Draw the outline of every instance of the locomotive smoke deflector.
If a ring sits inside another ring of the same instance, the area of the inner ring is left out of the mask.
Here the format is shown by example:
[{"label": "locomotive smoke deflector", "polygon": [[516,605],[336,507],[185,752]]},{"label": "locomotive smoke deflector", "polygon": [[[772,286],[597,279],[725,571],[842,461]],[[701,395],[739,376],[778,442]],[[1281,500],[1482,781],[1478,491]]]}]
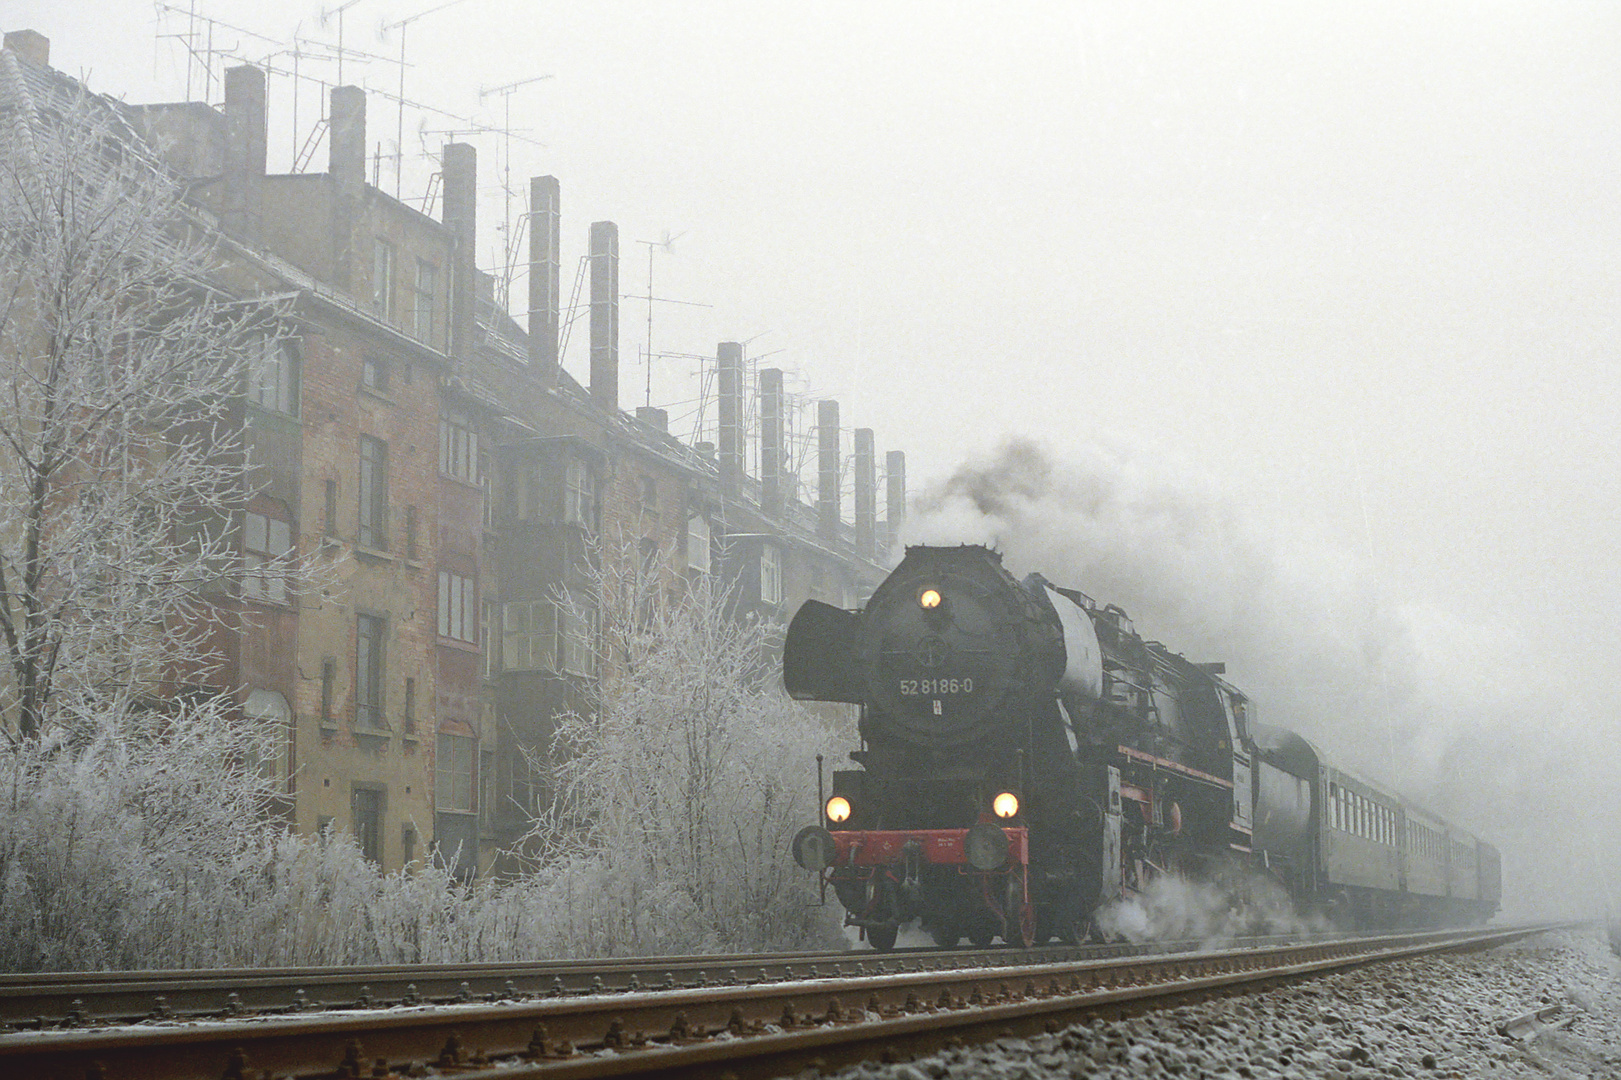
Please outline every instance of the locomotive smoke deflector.
[{"label": "locomotive smoke deflector", "polygon": [[860,619],[856,614],[815,600],[807,600],[790,622],[784,643],[783,674],[785,688],[791,699],[863,703],[864,682],[859,670],[854,649]]}]

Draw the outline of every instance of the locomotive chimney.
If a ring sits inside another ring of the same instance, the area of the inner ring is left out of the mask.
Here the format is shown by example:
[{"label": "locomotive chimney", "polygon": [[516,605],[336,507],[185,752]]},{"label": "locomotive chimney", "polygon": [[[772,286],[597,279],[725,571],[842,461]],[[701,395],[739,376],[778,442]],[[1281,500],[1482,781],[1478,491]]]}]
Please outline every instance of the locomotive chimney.
[{"label": "locomotive chimney", "polygon": [[532,373],[549,382],[554,379],[558,361],[560,291],[560,186],[556,176],[531,178],[529,293],[527,320],[528,340],[528,357]]},{"label": "locomotive chimney", "polygon": [[742,345],[736,342],[721,342],[717,351],[719,408],[719,432],[720,472],[724,498],[736,500],[740,495],[743,467],[743,454],[741,421],[742,405]]},{"label": "locomotive chimney", "polygon": [[590,226],[590,396],[599,407],[611,413],[618,412],[619,278],[619,250],[617,225],[603,220]]},{"label": "locomotive chimney", "polygon": [[784,515],[783,436],[783,373],[781,369],[770,368],[760,371],[761,460],[760,469],[761,510],[767,517],[778,518]]},{"label": "locomotive chimney", "polygon": [[818,530],[822,541],[829,543],[837,542],[841,517],[840,498],[840,446],[839,407],[837,401],[825,400],[818,403]]},{"label": "locomotive chimney", "polygon": [[887,497],[886,502],[887,520],[886,524],[888,547],[892,550],[899,541],[899,536],[906,514],[906,464],[904,451],[895,450],[886,453]]},{"label": "locomotive chimney", "polygon": [[876,555],[876,468],[873,429],[862,428],[854,430],[855,508],[855,538],[858,554],[870,559]]}]

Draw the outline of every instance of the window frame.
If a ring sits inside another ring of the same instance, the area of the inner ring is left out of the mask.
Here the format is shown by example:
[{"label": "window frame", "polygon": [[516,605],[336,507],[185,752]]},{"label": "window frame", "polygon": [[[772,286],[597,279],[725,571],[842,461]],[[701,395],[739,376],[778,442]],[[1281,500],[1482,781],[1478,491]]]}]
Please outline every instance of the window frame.
[{"label": "window frame", "polygon": [[368,613],[358,613],[355,620],[356,634],[353,724],[356,728],[368,730],[386,730],[385,713],[385,662],[387,625],[384,617]]},{"label": "window frame", "polygon": [[359,481],[357,499],[359,512],[357,520],[356,542],[362,546],[381,551],[387,551],[388,485],[388,445],[382,439],[362,434],[359,438]]},{"label": "window frame", "polygon": [[416,261],[416,275],[413,288],[412,333],[420,341],[431,344],[435,330],[434,310],[438,284],[439,265],[420,257]]},{"label": "window frame", "polygon": [[782,604],[784,599],[783,584],[783,569],[781,553],[775,544],[763,543],[760,548],[759,565],[759,592],[760,602],[765,605],[776,606]]},{"label": "window frame", "polygon": [[439,416],[439,473],[469,483],[478,483],[480,464],[479,437],[469,416],[454,410],[445,410]]},{"label": "window frame", "polygon": [[476,740],[474,736],[442,731],[437,732],[435,766],[435,812],[471,814],[476,810]]},{"label": "window frame", "polygon": [[299,416],[299,400],[301,388],[301,357],[293,343],[285,339],[265,338],[258,356],[249,368],[248,400],[263,410],[294,417]]},{"label": "window frame", "polygon": [[374,238],[373,287],[373,307],[382,320],[393,322],[396,314],[394,299],[394,272],[397,261],[395,257],[395,245],[386,239]]},{"label": "window frame", "polygon": [[[291,521],[286,517],[248,509],[244,513],[242,539],[242,572],[241,593],[244,599],[273,604],[286,604],[290,600],[287,580],[283,573],[265,574],[257,568],[280,562],[284,567],[294,552],[294,536]],[[278,550],[275,546],[275,533],[278,526],[285,534],[285,545]],[[261,547],[253,547],[256,523],[262,523]]]},{"label": "window frame", "polygon": [[479,644],[479,613],[481,601],[476,577],[458,571],[441,568],[438,572],[437,629],[439,637],[475,646]]},{"label": "window frame", "polygon": [[597,504],[598,486],[596,474],[590,463],[582,457],[574,456],[569,458],[565,470],[565,480],[563,518],[564,522],[575,525],[594,535],[597,530]]}]

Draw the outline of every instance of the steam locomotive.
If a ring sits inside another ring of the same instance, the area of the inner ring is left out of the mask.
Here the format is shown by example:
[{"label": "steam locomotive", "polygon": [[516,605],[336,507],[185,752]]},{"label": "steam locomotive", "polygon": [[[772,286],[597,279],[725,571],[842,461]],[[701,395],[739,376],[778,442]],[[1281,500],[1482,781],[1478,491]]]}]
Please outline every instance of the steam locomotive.
[{"label": "steam locomotive", "polygon": [[899,927],[915,919],[942,945],[1000,939],[1024,947],[1054,937],[1077,943],[1096,931],[1095,915],[1113,902],[1138,896],[1163,874],[1211,883],[1240,910],[1264,892],[1285,892],[1296,910],[1357,927],[1436,925],[1486,920],[1500,908],[1500,860],[1496,848],[1334,762],[1296,733],[1253,722],[1251,703],[1218,663],[1194,663],[1137,633],[1125,612],[1033,574],[1018,581],[990,548],[914,546],[859,612],[809,600],[792,619],[784,646],[784,682],[793,698],[858,704],[861,748],[849,754],[857,768],[834,770],[831,793],[821,790],[823,820],[802,830],[792,844],[798,865],[820,874],[875,949],[893,948]]}]

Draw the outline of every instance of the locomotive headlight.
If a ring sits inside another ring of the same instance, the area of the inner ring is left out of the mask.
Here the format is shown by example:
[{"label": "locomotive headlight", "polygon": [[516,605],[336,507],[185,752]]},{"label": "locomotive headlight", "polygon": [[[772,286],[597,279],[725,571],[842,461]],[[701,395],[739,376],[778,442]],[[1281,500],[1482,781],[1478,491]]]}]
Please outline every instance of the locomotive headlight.
[{"label": "locomotive headlight", "polygon": [[842,796],[834,796],[827,801],[825,809],[827,818],[836,823],[843,823],[850,818],[852,809],[849,800]]},{"label": "locomotive headlight", "polygon": [[1017,796],[1011,792],[1003,792],[996,795],[992,803],[992,808],[996,816],[1005,819],[1010,819],[1018,813],[1020,804]]},{"label": "locomotive headlight", "polygon": [[942,595],[937,589],[928,588],[923,590],[919,597],[920,606],[926,610],[938,609],[942,602]]}]

